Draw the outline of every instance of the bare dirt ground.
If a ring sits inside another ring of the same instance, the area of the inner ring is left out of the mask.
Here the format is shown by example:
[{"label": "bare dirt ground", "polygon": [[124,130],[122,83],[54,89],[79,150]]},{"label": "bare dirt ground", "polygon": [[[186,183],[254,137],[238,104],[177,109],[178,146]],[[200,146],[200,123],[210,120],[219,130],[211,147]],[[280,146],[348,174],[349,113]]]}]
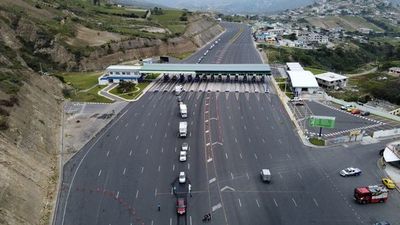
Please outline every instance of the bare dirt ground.
[{"label": "bare dirt ground", "polygon": [[127,104],[126,102],[120,102],[109,104],[99,104],[77,103],[71,103],[73,102],[64,104],[64,116],[63,147],[64,145],[63,154],[63,161],[65,162],[69,159],[86,144],[89,140],[118,114]]},{"label": "bare dirt ground", "polygon": [[104,44],[110,41],[118,41],[124,38],[125,36],[115,33],[110,33],[112,32],[94,30],[83,26],[78,26],[77,29],[77,34],[75,38],[70,38],[67,42],[68,44],[73,45],[80,46],[84,45],[93,46],[99,46]]}]

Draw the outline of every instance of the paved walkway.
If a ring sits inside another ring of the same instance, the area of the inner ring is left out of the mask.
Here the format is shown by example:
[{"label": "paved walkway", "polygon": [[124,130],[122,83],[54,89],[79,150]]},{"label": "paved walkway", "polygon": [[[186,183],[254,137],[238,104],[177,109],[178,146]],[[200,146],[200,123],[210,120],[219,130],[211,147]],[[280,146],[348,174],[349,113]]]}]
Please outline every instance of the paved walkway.
[{"label": "paved walkway", "polygon": [[117,102],[120,101],[126,101],[126,100],[120,97],[109,93],[109,91],[119,85],[115,83],[113,83],[109,85],[98,92],[98,94],[104,97]]}]

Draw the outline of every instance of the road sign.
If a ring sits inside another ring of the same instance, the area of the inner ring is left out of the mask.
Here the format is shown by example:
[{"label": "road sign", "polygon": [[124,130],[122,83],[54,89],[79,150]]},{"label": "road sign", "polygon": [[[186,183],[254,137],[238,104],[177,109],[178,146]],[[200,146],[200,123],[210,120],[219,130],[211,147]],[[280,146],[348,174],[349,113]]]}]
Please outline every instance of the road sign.
[{"label": "road sign", "polygon": [[334,128],[335,126],[335,117],[321,116],[310,116],[309,122],[311,127],[331,128]]}]

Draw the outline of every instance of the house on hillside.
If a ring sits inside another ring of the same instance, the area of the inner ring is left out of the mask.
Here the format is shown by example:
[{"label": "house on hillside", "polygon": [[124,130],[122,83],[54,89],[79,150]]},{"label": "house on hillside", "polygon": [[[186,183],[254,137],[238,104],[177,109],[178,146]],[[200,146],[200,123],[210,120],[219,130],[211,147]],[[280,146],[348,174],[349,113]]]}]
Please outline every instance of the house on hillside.
[{"label": "house on hillside", "polygon": [[320,86],[327,89],[341,89],[347,86],[348,77],[338,74],[330,72],[326,72],[328,73],[324,73],[316,75],[315,76],[317,81]]}]

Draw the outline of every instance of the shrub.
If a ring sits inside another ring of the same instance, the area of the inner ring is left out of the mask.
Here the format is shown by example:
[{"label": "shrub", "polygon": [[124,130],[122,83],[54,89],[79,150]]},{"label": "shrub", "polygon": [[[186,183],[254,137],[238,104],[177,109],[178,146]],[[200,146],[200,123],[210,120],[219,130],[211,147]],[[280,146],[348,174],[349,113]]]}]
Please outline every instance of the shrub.
[{"label": "shrub", "polygon": [[6,117],[0,116],[0,130],[7,130],[9,127],[8,122]]},{"label": "shrub", "polygon": [[8,111],[0,107],[0,114],[1,116],[5,116],[6,117],[10,115]]}]

